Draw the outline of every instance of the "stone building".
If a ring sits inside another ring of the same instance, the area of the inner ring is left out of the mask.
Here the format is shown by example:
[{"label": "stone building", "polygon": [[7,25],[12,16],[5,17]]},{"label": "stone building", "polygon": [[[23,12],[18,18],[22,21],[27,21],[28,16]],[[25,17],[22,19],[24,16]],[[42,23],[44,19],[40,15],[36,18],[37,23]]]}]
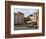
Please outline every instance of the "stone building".
[{"label": "stone building", "polygon": [[23,24],[24,22],[24,14],[20,12],[16,12],[18,13],[14,13],[14,24]]},{"label": "stone building", "polygon": [[29,17],[31,21],[28,21],[28,23],[33,22],[37,22],[38,20],[38,13],[36,12],[28,16]]}]

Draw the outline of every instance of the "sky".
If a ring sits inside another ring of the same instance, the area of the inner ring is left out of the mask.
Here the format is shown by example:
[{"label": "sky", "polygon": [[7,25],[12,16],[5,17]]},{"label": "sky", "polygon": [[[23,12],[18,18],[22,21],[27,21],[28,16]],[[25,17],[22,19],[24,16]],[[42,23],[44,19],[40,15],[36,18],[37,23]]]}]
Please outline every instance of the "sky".
[{"label": "sky", "polygon": [[17,13],[19,11],[23,13],[26,18],[28,15],[35,13],[33,12],[38,12],[38,9],[34,9],[22,8],[14,8],[14,12]]}]

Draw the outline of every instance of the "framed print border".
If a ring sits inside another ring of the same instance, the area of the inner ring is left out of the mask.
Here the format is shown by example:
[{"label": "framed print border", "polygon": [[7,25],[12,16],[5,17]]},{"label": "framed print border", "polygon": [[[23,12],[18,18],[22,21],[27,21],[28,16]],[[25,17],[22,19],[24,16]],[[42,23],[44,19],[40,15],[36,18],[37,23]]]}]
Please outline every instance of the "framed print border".
[{"label": "framed print border", "polygon": [[[45,4],[44,3],[40,3],[30,2],[25,2],[13,1],[5,1],[5,38],[10,38],[23,37],[29,37],[40,36],[44,36],[45,34]],[[42,8],[42,33],[35,33],[23,34],[10,34],[11,32],[11,7],[10,6],[12,5],[18,5],[31,6],[41,6]]]}]

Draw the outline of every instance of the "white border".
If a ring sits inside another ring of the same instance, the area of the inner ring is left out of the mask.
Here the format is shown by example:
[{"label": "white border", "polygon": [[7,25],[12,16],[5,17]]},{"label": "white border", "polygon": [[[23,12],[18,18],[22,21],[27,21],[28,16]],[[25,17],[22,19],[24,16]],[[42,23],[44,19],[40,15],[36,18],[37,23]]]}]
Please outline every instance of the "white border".
[{"label": "white border", "polygon": [[[42,33],[42,7],[38,6],[23,6],[15,5],[11,5],[11,34],[21,34],[32,33]],[[39,29],[29,30],[16,30],[15,32],[14,27],[14,8],[26,8],[35,9],[39,9]]]}]

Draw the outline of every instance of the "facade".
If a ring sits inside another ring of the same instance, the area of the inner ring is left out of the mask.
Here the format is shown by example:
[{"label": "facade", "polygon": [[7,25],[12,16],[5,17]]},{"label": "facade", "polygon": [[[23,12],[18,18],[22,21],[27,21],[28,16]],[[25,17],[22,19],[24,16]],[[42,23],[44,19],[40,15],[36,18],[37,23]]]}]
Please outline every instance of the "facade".
[{"label": "facade", "polygon": [[29,21],[26,23],[37,22],[38,20],[38,14],[36,12],[32,14],[27,17],[30,18],[31,21]]},{"label": "facade", "polygon": [[14,13],[14,24],[23,24],[24,22],[24,14],[20,12],[16,12],[18,13]]},{"label": "facade", "polygon": [[[27,22],[27,26],[32,26],[36,28],[39,26],[38,23],[38,12],[37,14],[36,12],[32,14],[27,17],[31,19]],[[31,20],[31,21],[30,22],[30,20]]]},{"label": "facade", "polygon": [[28,16],[32,21],[37,21],[38,17],[38,14],[36,12]]}]

